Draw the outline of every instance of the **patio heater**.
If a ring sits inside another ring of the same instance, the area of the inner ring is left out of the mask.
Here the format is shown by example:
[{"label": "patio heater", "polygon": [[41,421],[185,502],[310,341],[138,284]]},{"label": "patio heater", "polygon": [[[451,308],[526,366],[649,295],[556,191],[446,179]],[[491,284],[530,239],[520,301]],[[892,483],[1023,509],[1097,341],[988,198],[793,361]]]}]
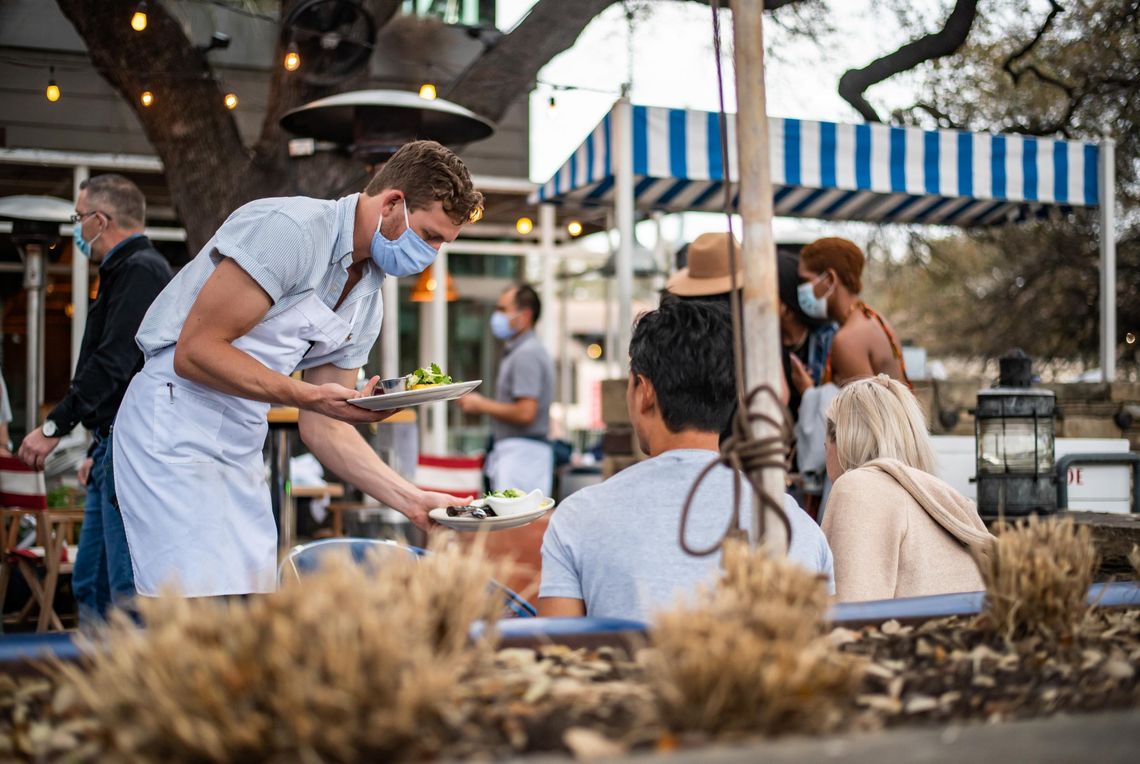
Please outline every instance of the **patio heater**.
[{"label": "patio heater", "polygon": [[45,266],[47,250],[60,241],[60,224],[69,222],[73,207],[72,202],[50,196],[12,196],[0,198],[0,218],[12,220],[12,238],[24,263],[24,287],[26,291],[27,317],[26,356],[26,410],[25,417],[26,433],[34,430],[39,425],[39,410],[44,398],[43,371],[44,366]]},{"label": "patio heater", "polygon": [[1056,475],[1054,470],[1055,396],[1052,391],[1031,387],[1032,361],[1019,350],[1015,350],[1000,359],[1000,378],[996,387],[978,392],[975,413],[977,504],[980,515],[985,519],[1025,517],[1030,514],[1049,514],[1057,511]]},{"label": "patio heater", "polygon": [[374,168],[388,159],[400,146],[417,139],[435,140],[452,148],[489,137],[494,131],[493,123],[458,105],[439,98],[428,100],[412,92],[389,90],[364,90],[341,93],[300,106],[281,117],[280,124],[289,132],[318,141],[326,141],[348,149],[353,157],[369,168]]}]

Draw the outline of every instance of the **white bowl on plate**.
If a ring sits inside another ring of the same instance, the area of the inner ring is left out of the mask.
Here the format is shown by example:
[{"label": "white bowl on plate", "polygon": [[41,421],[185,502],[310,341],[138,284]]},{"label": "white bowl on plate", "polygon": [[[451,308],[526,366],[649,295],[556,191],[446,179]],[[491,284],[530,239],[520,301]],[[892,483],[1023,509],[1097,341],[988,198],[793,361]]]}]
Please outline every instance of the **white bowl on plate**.
[{"label": "white bowl on plate", "polygon": [[535,489],[529,493],[519,498],[500,498],[488,495],[485,500],[499,516],[508,516],[524,514],[534,511],[540,506],[544,498],[542,489]]}]

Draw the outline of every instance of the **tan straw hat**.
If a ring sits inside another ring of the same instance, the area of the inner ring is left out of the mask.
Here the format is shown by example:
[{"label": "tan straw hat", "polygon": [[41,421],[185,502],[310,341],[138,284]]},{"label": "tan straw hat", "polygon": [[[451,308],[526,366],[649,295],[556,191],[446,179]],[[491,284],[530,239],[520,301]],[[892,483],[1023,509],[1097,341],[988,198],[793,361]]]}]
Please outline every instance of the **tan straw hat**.
[{"label": "tan straw hat", "polygon": [[[689,245],[687,257],[688,261],[687,267],[680,269],[667,281],[666,291],[684,297],[707,296],[728,293],[732,287],[728,243],[729,233],[706,233],[699,236]],[[743,287],[743,273],[741,268],[737,273],[737,287]],[[736,254],[739,264],[742,256],[740,243],[736,242]]]}]

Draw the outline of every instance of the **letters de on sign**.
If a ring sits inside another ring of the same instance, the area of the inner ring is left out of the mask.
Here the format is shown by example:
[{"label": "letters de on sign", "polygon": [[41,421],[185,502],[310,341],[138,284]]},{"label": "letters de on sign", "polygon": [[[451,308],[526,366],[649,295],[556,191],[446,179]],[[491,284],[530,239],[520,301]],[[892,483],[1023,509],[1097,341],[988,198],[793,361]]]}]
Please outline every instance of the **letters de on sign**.
[{"label": "letters de on sign", "polygon": [[1084,485],[1083,474],[1083,469],[1080,467],[1072,467],[1068,469],[1067,481],[1069,485]]}]

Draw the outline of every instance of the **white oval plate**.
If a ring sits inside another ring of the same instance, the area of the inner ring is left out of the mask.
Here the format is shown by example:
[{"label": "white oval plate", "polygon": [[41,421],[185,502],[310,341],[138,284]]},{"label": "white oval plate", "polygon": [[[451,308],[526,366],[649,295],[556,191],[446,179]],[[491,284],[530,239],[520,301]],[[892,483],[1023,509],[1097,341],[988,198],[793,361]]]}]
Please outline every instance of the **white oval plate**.
[{"label": "white oval plate", "polygon": [[524,526],[536,520],[555,506],[554,498],[546,497],[535,510],[513,515],[492,517],[480,519],[468,517],[449,517],[445,508],[432,509],[429,513],[429,517],[440,524],[457,531],[472,532],[484,529],[491,531],[502,530]]},{"label": "white oval plate", "polygon": [[480,385],[482,380],[469,381],[414,390],[395,392],[358,398],[348,399],[349,403],[371,411],[381,411],[402,408],[458,398],[470,392]]}]

